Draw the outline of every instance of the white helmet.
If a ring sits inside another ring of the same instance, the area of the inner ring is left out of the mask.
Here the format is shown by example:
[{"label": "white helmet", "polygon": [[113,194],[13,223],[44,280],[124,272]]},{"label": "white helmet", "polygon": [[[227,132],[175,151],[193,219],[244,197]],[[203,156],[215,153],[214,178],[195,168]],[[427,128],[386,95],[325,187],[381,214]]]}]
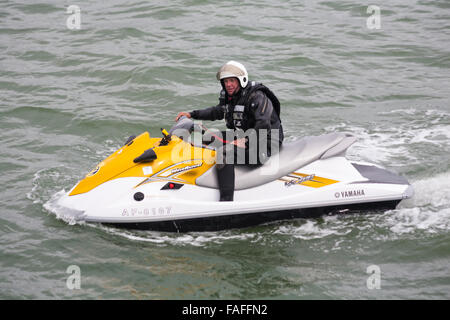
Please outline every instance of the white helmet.
[{"label": "white helmet", "polygon": [[246,87],[248,83],[248,74],[246,69],[241,63],[234,61],[229,61],[221,67],[217,73],[216,78],[220,81],[226,78],[234,77],[238,78],[239,81],[242,88]]}]

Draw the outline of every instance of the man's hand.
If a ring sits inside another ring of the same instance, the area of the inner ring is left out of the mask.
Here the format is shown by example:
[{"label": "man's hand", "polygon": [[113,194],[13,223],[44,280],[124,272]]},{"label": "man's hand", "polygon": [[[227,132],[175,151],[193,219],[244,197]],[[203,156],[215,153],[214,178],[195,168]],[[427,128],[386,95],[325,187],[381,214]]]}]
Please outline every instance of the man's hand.
[{"label": "man's hand", "polygon": [[191,118],[191,117],[190,113],[186,112],[180,112],[175,119],[175,121],[176,123],[179,119],[180,118],[183,116],[186,116],[187,118]]},{"label": "man's hand", "polygon": [[231,143],[237,146],[238,147],[245,148],[246,146],[246,138],[243,138],[235,140]]}]

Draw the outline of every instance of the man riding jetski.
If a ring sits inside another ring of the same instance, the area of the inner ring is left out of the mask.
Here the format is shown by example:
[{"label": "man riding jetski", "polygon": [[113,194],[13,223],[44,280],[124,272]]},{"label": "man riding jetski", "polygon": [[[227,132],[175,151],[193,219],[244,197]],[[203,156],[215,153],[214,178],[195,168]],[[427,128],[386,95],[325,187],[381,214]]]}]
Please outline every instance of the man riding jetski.
[{"label": "man riding jetski", "polygon": [[[221,82],[222,87],[218,105],[201,110],[195,110],[191,112],[180,112],[174,121],[178,121],[183,116],[199,120],[218,120],[225,119],[227,128],[233,131],[232,140],[222,139],[223,145],[217,152],[218,159],[216,167],[220,194],[220,201],[233,201],[235,185],[235,163],[251,166],[257,166],[265,163],[272,153],[277,151],[284,138],[280,117],[280,102],[272,91],[262,84],[253,81],[249,82],[247,69],[240,63],[235,61],[229,61],[222,66],[217,73],[217,80]],[[222,136],[230,137],[230,132],[223,132]],[[254,139],[249,139],[248,135],[254,134]],[[260,148],[261,144],[265,144],[268,148]],[[249,141],[250,140],[255,147],[251,148]],[[273,150],[274,140],[277,150]],[[239,148],[243,148],[245,152],[240,152]],[[251,159],[257,159],[253,164]]]},{"label": "man riding jetski", "polygon": [[[405,178],[380,166],[363,161],[350,160],[346,156],[347,149],[358,139],[352,134],[343,132],[333,132],[316,136],[306,136],[284,143],[280,117],[280,103],[274,94],[266,87],[255,82],[249,82],[247,72],[241,64],[231,61],[220,68],[217,77],[223,88],[218,105],[207,109],[179,113],[175,124],[168,131],[162,129],[162,136],[154,136],[147,132],[131,137],[113,153],[99,163],[90,171],[71,189],[52,203],[69,221],[107,224],[132,229],[184,232],[195,231],[210,231],[251,226],[281,220],[317,217],[325,215],[368,211],[372,213],[394,208],[404,199],[412,197],[414,189]],[[230,135],[214,137],[210,130],[198,125],[191,119],[225,119]]]}]

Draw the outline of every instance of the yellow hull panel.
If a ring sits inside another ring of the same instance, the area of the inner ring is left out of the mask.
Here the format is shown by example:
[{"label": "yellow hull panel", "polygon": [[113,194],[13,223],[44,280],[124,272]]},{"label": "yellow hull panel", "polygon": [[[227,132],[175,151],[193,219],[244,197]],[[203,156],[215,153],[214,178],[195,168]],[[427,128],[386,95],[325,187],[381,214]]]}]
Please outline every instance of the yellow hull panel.
[{"label": "yellow hull panel", "polygon": [[[215,164],[215,151],[210,149],[195,147],[173,135],[170,142],[164,146],[158,146],[162,138],[151,138],[147,131],[134,139],[133,141],[119,149],[99,164],[79,182],[69,195],[75,195],[88,192],[101,184],[114,179],[126,177],[140,177],[144,178],[142,183],[154,181],[169,180],[174,180],[182,183],[191,184],[195,184],[195,180]],[[148,163],[135,163],[132,161],[146,150],[151,148],[152,147],[158,158]]]}]

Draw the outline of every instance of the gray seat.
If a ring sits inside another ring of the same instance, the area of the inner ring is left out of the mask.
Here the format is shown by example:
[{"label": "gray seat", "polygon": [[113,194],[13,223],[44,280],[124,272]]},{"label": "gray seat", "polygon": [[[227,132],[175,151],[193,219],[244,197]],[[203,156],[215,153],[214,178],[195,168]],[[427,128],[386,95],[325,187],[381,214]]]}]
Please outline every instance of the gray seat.
[{"label": "gray seat", "polygon": [[[292,142],[284,143],[280,148],[278,156],[273,154],[265,164],[256,168],[252,168],[244,165],[239,165],[235,166],[235,190],[240,190],[253,187],[267,183],[282,177],[318,159],[324,159],[335,156],[344,155],[348,147],[356,141],[356,138],[350,134],[344,133],[331,133],[326,135],[316,136],[308,136]],[[215,166],[213,166],[201,176],[196,179],[196,184],[203,187],[218,188],[218,181]]]}]

